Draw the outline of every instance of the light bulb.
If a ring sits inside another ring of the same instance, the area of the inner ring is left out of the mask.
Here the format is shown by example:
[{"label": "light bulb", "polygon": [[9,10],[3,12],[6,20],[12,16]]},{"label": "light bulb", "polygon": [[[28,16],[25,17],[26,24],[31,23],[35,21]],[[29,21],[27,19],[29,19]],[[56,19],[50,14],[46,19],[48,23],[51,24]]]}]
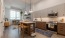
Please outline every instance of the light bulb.
[{"label": "light bulb", "polygon": [[32,13],[34,11],[30,10],[29,13]]},{"label": "light bulb", "polygon": [[31,13],[34,11],[29,11]]},{"label": "light bulb", "polygon": [[26,10],[25,12],[26,16],[28,14]]}]

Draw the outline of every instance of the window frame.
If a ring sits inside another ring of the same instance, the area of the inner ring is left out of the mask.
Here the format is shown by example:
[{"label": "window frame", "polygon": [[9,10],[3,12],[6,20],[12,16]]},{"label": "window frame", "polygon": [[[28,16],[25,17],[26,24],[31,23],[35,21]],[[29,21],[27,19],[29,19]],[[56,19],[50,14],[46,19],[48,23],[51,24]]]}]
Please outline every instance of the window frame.
[{"label": "window frame", "polygon": [[[10,10],[10,19],[12,20],[20,20],[21,19],[19,15],[19,17],[17,17],[17,13],[18,11],[20,16],[20,11],[16,10]],[[11,15],[12,11],[15,11],[15,15],[12,19]],[[13,19],[13,18],[14,18],[15,19]]]}]

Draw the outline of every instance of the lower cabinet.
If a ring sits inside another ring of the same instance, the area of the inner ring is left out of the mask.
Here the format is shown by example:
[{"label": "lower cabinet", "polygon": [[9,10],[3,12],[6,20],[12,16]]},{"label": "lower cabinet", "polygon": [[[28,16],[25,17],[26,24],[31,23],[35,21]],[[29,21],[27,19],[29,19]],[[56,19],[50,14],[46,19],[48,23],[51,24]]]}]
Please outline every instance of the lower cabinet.
[{"label": "lower cabinet", "polygon": [[41,30],[46,30],[46,22],[36,22],[36,28],[43,29]]},{"label": "lower cabinet", "polygon": [[65,23],[58,23],[57,29],[57,33],[60,34],[65,35]]}]

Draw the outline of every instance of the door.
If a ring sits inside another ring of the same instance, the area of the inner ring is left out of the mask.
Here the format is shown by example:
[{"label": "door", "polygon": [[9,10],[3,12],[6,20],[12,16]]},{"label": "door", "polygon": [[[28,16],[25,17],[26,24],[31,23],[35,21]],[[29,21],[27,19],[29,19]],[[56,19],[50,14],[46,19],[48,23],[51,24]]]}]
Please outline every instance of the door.
[{"label": "door", "polygon": [[3,4],[3,0],[0,0],[0,38],[2,38],[4,30],[4,9]]}]

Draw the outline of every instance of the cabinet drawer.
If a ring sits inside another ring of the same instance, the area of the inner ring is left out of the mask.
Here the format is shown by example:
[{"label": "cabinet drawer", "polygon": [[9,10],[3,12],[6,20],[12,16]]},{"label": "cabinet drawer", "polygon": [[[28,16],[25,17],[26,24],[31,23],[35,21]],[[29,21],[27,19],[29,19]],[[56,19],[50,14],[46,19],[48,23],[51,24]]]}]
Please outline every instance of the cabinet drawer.
[{"label": "cabinet drawer", "polygon": [[59,35],[60,34],[65,34],[63,32],[65,31],[62,30],[58,30]]},{"label": "cabinet drawer", "polygon": [[57,29],[59,34],[65,35],[65,23],[58,23]]},{"label": "cabinet drawer", "polygon": [[58,27],[63,27],[63,25],[58,25]]},{"label": "cabinet drawer", "polygon": [[59,27],[58,29],[65,29],[63,27]]}]

